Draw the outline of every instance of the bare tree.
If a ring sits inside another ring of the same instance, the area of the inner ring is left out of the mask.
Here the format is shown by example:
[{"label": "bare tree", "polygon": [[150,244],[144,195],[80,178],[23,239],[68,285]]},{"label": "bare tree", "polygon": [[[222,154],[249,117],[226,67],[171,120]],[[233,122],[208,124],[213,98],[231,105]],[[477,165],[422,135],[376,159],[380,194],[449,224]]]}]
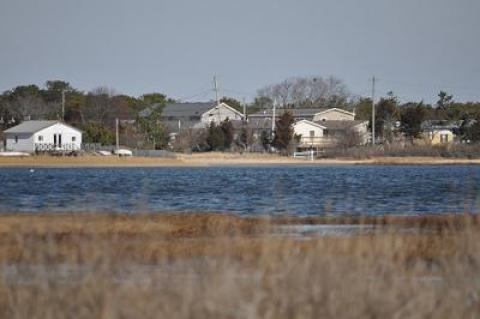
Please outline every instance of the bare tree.
[{"label": "bare tree", "polygon": [[7,102],[7,107],[11,114],[13,114],[17,119],[24,120],[28,119],[35,120],[48,119],[49,115],[49,108],[48,106],[41,97],[34,95],[26,95],[24,96],[17,96],[12,100]]},{"label": "bare tree", "polygon": [[87,96],[87,103],[85,112],[84,116],[85,120],[90,120],[96,122],[100,124],[105,125],[109,114],[111,110],[112,97],[116,94],[114,91],[108,88],[104,87],[98,87],[89,92]]},{"label": "bare tree", "polygon": [[207,133],[205,129],[183,129],[180,133],[176,135],[172,145],[173,150],[177,152],[189,152],[197,150],[202,150],[206,147]]},{"label": "bare tree", "polygon": [[348,128],[345,132],[345,133],[337,137],[336,142],[336,146],[339,147],[344,148],[348,148],[361,145],[363,140],[359,132],[352,128]]},{"label": "bare tree", "polygon": [[351,95],[345,85],[340,79],[331,76],[327,78],[317,77],[295,77],[289,78],[279,83],[267,86],[258,91],[258,97],[276,100],[285,107],[291,106],[296,107],[301,107],[322,106],[331,107],[342,106],[346,104]]}]

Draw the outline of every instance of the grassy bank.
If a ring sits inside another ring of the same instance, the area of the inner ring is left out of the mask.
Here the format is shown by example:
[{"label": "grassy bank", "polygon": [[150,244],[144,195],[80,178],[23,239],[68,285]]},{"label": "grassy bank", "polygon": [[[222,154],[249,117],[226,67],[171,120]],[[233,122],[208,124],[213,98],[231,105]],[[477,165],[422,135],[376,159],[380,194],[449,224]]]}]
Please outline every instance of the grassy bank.
[{"label": "grassy bank", "polygon": [[86,167],[197,167],[220,166],[231,166],[250,165],[254,166],[265,165],[444,165],[467,164],[480,164],[480,159],[435,157],[429,156],[378,156],[362,158],[353,155],[335,158],[329,158],[317,159],[313,161],[303,158],[284,157],[275,155],[265,154],[212,153],[201,153],[192,155],[178,154],[176,158],[151,158],[141,157],[121,158],[112,156],[108,157],[95,156],[67,157],[36,156],[16,158],[6,157],[0,157],[0,167],[23,167],[30,168],[53,167],[63,168]]},{"label": "grassy bank", "polygon": [[0,299],[0,316],[7,318],[398,318],[474,318],[480,309],[478,272],[480,267],[480,238],[477,218],[470,216],[455,216],[415,218],[348,219],[342,223],[365,223],[378,225],[374,232],[349,236],[280,236],[274,231],[279,224],[331,224],[334,220],[320,218],[244,219],[226,215],[195,214],[191,215],[140,215],[44,214],[40,215],[5,215],[0,217],[0,260],[1,264]]}]

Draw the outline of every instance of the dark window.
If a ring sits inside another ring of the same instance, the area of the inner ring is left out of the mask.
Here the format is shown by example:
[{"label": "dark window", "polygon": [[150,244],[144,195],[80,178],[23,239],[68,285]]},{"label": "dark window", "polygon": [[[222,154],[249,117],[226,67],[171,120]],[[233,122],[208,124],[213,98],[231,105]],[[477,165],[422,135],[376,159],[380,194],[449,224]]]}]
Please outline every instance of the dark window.
[{"label": "dark window", "polygon": [[75,142],[76,141],[76,137],[74,136],[72,136],[72,142]]},{"label": "dark window", "polygon": [[18,143],[18,137],[19,136],[15,135],[15,143]]}]

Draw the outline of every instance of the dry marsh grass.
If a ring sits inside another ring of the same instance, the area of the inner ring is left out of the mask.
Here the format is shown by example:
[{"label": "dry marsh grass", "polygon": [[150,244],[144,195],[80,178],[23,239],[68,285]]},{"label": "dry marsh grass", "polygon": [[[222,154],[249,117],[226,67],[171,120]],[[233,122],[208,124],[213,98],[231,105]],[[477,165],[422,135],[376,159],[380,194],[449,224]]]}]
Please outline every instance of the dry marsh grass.
[{"label": "dry marsh grass", "polygon": [[480,311],[480,281],[478,275],[480,264],[480,236],[476,216],[427,217],[420,219],[409,218],[353,219],[344,222],[376,224],[376,231],[348,236],[280,236],[274,231],[278,224],[313,224],[332,223],[331,219],[272,219],[240,218],[231,215],[193,214],[150,215],[66,214],[18,215],[0,216],[0,317],[9,318],[305,318],[477,318]]},{"label": "dry marsh grass", "polygon": [[218,166],[259,165],[360,165],[404,165],[408,164],[423,165],[480,164],[480,158],[461,157],[446,157],[431,155],[410,155],[406,153],[402,155],[388,155],[370,154],[368,150],[363,148],[358,151],[340,153],[311,161],[307,158],[297,158],[266,154],[246,153],[242,154],[236,153],[214,153],[177,154],[176,158],[153,158],[141,157],[121,158],[113,156],[104,157],[100,156],[62,157],[42,156],[20,157],[0,157],[0,167],[24,167],[31,168],[54,167],[63,168],[86,167],[195,167]]}]

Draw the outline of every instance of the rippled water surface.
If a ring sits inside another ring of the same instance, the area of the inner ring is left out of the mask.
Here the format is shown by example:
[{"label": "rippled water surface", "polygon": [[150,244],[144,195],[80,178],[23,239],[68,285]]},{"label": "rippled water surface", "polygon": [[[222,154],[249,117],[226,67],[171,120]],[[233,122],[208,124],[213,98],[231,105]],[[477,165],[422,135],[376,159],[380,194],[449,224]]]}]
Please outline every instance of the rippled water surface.
[{"label": "rippled water surface", "polygon": [[275,167],[157,168],[106,168],[70,169],[37,169],[32,172],[28,169],[0,169],[0,212],[61,211],[140,212],[173,211],[224,211],[250,215],[284,213],[304,215],[348,214],[403,214],[479,212],[480,166],[342,166],[302,167],[280,166]]}]

